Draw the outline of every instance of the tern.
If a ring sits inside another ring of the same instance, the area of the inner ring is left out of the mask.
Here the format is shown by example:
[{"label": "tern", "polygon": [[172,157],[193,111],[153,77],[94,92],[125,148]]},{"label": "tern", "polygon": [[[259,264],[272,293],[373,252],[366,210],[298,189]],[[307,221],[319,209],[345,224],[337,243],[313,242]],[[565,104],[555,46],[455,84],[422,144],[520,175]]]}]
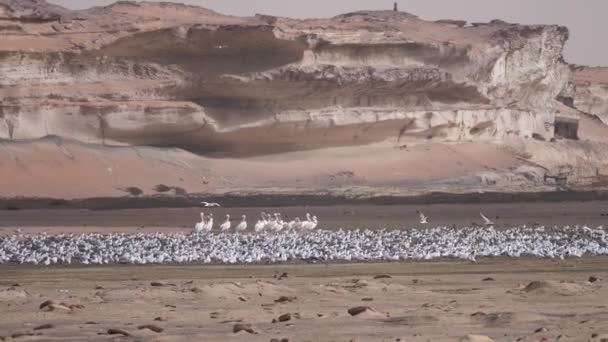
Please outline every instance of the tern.
[{"label": "tern", "polygon": [[492,225],[495,223],[488,218],[481,212],[480,211],[480,216],[484,221],[486,226],[487,225]]},{"label": "tern", "polygon": [[428,222],[428,216],[425,216],[421,211],[417,211],[417,212],[419,215],[420,219],[420,223],[423,224],[427,224]]},{"label": "tern", "polygon": [[205,207],[220,207],[220,204],[219,203],[211,202],[206,202],[204,201],[199,203],[201,204]]}]

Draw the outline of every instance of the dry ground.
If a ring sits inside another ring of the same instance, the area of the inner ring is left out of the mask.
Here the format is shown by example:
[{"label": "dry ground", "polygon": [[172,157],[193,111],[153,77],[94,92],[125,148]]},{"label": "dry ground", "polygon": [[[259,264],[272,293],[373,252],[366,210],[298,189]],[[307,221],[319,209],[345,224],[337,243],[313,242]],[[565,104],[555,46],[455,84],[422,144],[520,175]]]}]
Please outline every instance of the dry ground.
[{"label": "dry ground", "polygon": [[[608,334],[608,263],[606,258],[587,258],[561,261],[523,259],[487,259],[476,263],[456,262],[256,266],[134,266],[47,268],[0,266],[0,335],[11,341],[267,341],[285,338],[296,341],[456,341],[469,334],[487,335],[499,341],[599,341],[602,334]],[[236,323],[251,324],[254,333],[232,332]],[[59,303],[52,312],[38,307],[47,299]],[[370,310],[355,316],[348,314],[348,308],[370,306]],[[108,329],[120,329],[132,336],[108,335]],[[272,323],[273,319],[288,313],[292,315],[288,321]],[[161,328],[160,332],[137,328],[146,325]],[[9,337],[21,333],[33,333],[33,336]],[[593,282],[588,281],[591,275],[600,279]],[[285,302],[277,302],[283,296]]]}]

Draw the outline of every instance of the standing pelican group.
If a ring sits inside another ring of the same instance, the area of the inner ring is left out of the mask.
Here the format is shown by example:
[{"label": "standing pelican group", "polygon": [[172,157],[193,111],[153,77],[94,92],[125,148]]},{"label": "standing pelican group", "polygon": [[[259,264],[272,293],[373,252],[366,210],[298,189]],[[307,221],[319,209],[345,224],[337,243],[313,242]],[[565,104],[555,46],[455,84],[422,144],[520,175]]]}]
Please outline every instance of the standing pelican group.
[{"label": "standing pelican group", "polygon": [[[268,214],[262,211],[260,219],[257,220],[252,229],[257,233],[265,232],[296,231],[311,231],[317,228],[318,223],[317,216],[306,213],[306,217],[303,221],[298,217],[290,221],[284,221],[280,213]],[[200,213],[201,221],[196,223],[194,229],[194,233],[207,233],[213,231],[213,213],[206,215],[202,212]],[[248,227],[246,215],[242,215],[241,220],[234,228],[234,232],[245,232]],[[220,224],[219,228],[221,232],[230,232],[232,225],[229,214],[227,214],[225,220]]]}]

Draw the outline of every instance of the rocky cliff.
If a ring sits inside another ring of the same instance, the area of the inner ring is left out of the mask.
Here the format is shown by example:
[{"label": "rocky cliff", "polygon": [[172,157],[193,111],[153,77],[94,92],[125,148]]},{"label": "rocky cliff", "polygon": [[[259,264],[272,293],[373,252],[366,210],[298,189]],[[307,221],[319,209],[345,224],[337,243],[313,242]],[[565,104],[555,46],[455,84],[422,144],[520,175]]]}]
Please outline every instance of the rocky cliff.
[{"label": "rocky cliff", "polygon": [[[464,192],[474,190],[517,191],[575,187],[597,183],[604,167],[601,161],[583,157],[589,146],[604,154],[605,125],[580,111],[602,116],[606,106],[606,85],[579,86],[581,71],[564,64],[561,53],[569,31],[560,26],[524,26],[498,21],[468,25],[458,21],[428,22],[408,13],[388,11],[361,11],[326,19],[297,20],[263,15],[243,18],[222,15],[206,9],[170,3],[118,2],[109,6],[74,12],[39,0],[0,0],[0,159],[0,184],[4,195],[75,197],[117,195],[127,186],[139,186],[146,193],[155,193],[154,183],[171,183],[190,192],[280,192],[301,193],[304,189],[334,193],[354,192],[358,195],[425,193],[433,190]],[[579,130],[580,141],[554,141],[556,116],[582,120]],[[65,174],[78,176],[96,169],[94,183],[81,187],[71,184]],[[567,168],[567,180],[556,184],[552,177]],[[555,151],[556,159],[546,160],[545,150]],[[574,104],[564,105],[563,97],[573,98]],[[150,171],[155,164],[163,165],[162,171]],[[433,156],[417,155],[426,148]],[[412,165],[429,167],[422,172]],[[448,168],[440,172],[433,165]],[[484,152],[472,156],[467,151]],[[44,186],[35,180],[45,179]]]}]

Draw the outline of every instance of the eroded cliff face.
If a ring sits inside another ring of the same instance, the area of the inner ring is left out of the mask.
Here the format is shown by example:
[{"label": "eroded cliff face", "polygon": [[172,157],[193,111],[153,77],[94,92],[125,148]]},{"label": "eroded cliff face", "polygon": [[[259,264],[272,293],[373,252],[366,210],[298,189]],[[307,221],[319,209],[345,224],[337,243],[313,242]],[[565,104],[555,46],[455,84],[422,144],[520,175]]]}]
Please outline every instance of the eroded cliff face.
[{"label": "eroded cliff face", "polygon": [[[562,61],[561,52],[568,35],[567,29],[559,26],[524,26],[497,21],[469,26],[450,21],[430,22],[404,12],[381,11],[348,13],[329,19],[297,20],[260,15],[248,18],[226,16],[202,8],[169,3],[123,2],[82,11],[71,11],[36,0],[26,1],[0,0],[0,134],[5,146],[50,136],[94,146],[144,146],[185,149],[195,156],[249,157],[296,151],[385,143],[390,148],[413,144],[493,143],[501,147],[507,141],[550,141],[554,136],[555,115],[576,117],[580,114],[555,100],[571,79],[571,69]],[[605,102],[599,104],[592,99],[605,87],[577,87],[575,98],[592,112],[605,110]],[[192,191],[208,191],[208,186],[193,186]],[[507,163],[511,174],[518,163]],[[471,174],[472,179],[485,179]],[[523,148],[513,152],[514,158]]]},{"label": "eroded cliff face", "polygon": [[608,124],[608,67],[594,67],[572,66],[572,78],[560,95],[560,100],[570,106],[580,111],[596,117],[601,120],[604,124]]}]

